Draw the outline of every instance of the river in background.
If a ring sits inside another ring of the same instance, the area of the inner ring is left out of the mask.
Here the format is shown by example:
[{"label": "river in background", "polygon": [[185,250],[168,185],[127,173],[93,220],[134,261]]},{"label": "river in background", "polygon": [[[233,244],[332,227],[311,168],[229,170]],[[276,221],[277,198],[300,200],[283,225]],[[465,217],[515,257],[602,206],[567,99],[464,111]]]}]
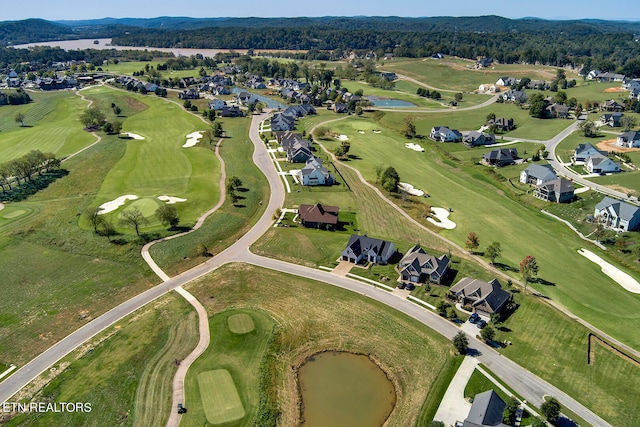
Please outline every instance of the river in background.
[{"label": "river in background", "polygon": [[[177,56],[188,56],[200,54],[206,57],[214,57],[217,53],[230,51],[227,49],[205,49],[183,48],[161,48],[130,46],[110,46],[112,38],[104,38],[100,39],[86,39],[42,42],[30,43],[13,46],[16,48],[27,48],[37,46],[59,47],[65,50],[99,49],[134,50],[152,50],[164,52],[170,52]],[[239,53],[246,53],[247,49],[233,49]],[[93,43],[97,40],[98,44]]]},{"label": "river in background", "polygon": [[303,405],[304,427],[346,426],[355,427],[379,427],[383,425],[395,406],[396,398],[394,386],[381,369],[366,356],[343,352],[323,352],[312,357],[299,368],[298,377]]}]

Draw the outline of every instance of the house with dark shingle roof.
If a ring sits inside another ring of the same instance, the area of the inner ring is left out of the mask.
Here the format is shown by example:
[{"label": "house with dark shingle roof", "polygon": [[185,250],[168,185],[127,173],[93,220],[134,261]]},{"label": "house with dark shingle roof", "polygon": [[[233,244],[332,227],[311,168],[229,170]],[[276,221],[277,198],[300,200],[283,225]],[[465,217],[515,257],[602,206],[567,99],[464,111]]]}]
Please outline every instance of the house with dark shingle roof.
[{"label": "house with dark shingle roof", "polygon": [[598,154],[588,158],[585,164],[585,169],[590,173],[604,174],[607,173],[615,173],[620,172],[620,165],[607,157],[600,154]]},{"label": "house with dark shingle roof", "polygon": [[640,208],[636,206],[608,197],[604,197],[602,201],[595,206],[594,217],[607,228],[617,231],[631,231],[640,228]]},{"label": "house with dark shingle roof", "polygon": [[627,148],[640,148],[640,132],[634,131],[628,131],[618,136],[616,141],[616,145]]},{"label": "house with dark shingle roof", "polygon": [[551,165],[545,164],[546,165],[532,164],[520,173],[520,182],[525,184],[536,185],[536,186],[556,179],[557,177],[555,172]]},{"label": "house with dark shingle roof", "polygon": [[600,119],[601,123],[605,124],[611,127],[618,127],[622,126],[622,118],[624,114],[620,112],[616,112],[612,113],[606,113],[601,115]]},{"label": "house with dark shingle roof", "polygon": [[609,154],[605,151],[599,150],[589,142],[584,144],[579,144],[571,158],[572,164],[577,165],[585,164],[589,157],[600,154],[606,156]]},{"label": "house with dark shingle roof", "polygon": [[320,228],[324,227],[328,229],[334,229],[338,223],[338,219],[339,207],[335,206],[324,206],[317,202],[316,204],[312,205],[301,204],[298,213],[299,213],[302,225],[309,228]]},{"label": "house with dark shingle roof", "polygon": [[534,197],[550,202],[563,203],[571,201],[574,197],[574,193],[575,189],[571,180],[561,177],[554,180],[538,185],[534,192]]},{"label": "house with dark shingle roof", "polygon": [[502,167],[508,165],[514,164],[520,159],[518,155],[517,149],[513,148],[508,148],[506,149],[502,148],[493,150],[483,155],[482,162],[486,165],[491,166]]},{"label": "house with dark shingle roof", "polygon": [[487,133],[475,131],[469,131],[463,138],[463,144],[470,146],[478,146],[494,144],[495,142],[495,135]]},{"label": "house with dark shingle roof", "polygon": [[506,404],[495,391],[489,390],[475,396],[467,417],[462,424],[463,427],[510,427],[502,423]]},{"label": "house with dark shingle roof", "polygon": [[341,253],[341,260],[350,262],[356,264],[366,262],[371,262],[377,264],[387,264],[390,258],[395,254],[396,250],[394,244],[387,241],[354,234],[350,238],[345,249]]},{"label": "house with dark shingle roof", "polygon": [[475,312],[489,316],[494,313],[498,313],[510,299],[510,293],[502,289],[499,281],[495,278],[490,282],[485,282],[478,279],[466,277],[462,279],[455,285],[449,291],[452,297],[456,298],[462,305],[470,304],[473,308]]},{"label": "house with dark shingle roof", "polygon": [[450,264],[449,258],[445,255],[438,257],[429,254],[418,245],[414,245],[405,255],[399,263],[400,271],[400,281],[416,283],[424,283],[428,281],[435,283],[440,284],[442,279],[448,271]]},{"label": "house with dark shingle roof", "polygon": [[301,182],[303,186],[333,185],[335,182],[335,177],[329,173],[328,169],[322,166],[322,161],[312,155],[306,162],[306,165],[301,169],[300,174]]}]

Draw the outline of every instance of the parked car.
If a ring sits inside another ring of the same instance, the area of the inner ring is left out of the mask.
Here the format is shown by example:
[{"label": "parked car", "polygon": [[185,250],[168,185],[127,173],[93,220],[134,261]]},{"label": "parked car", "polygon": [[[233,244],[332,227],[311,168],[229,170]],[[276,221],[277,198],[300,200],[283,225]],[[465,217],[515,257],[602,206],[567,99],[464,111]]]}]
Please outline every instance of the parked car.
[{"label": "parked car", "polygon": [[415,285],[413,283],[409,283],[406,285],[406,289],[410,291],[411,291],[415,289]]},{"label": "parked car", "polygon": [[187,412],[187,409],[182,405],[184,404],[180,403],[176,406],[178,407],[178,412],[179,414],[183,414]]},{"label": "parked car", "polygon": [[480,319],[478,314],[473,312],[469,318],[469,322],[471,323],[475,323]]},{"label": "parked car", "polygon": [[479,329],[483,329],[487,324],[487,322],[483,320],[479,320],[476,324],[476,325]]},{"label": "parked car", "polygon": [[399,289],[405,289],[406,285],[404,282],[400,282],[397,287]]}]

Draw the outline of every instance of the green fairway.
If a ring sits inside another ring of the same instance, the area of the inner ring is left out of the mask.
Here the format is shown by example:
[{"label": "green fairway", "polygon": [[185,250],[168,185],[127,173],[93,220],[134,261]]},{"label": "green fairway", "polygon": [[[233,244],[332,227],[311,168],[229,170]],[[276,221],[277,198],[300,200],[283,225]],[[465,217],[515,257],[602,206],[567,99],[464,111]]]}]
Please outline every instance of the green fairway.
[{"label": "green fairway", "polygon": [[118,425],[138,426],[143,427],[166,425],[172,406],[172,383],[177,367],[175,360],[184,358],[197,344],[197,316],[192,307],[177,294],[168,294],[117,323],[84,344],[43,373],[36,382],[45,386],[38,395],[26,395],[28,400],[54,402],[88,402],[91,406],[91,411],[70,413],[52,412],[19,415],[5,425],[13,426],[72,427],[77,426],[112,427]]},{"label": "green fairway", "polygon": [[197,379],[203,407],[208,422],[212,424],[220,424],[229,423],[240,419],[245,416],[245,411],[232,378],[227,369],[218,369],[199,373]]},{"label": "green fairway", "polygon": [[[2,134],[0,141],[0,164],[22,156],[32,150],[39,150],[43,152],[52,152],[61,158],[77,151],[96,140],[92,135],[82,130],[83,126],[79,120],[79,116],[86,107],[88,102],[82,100],[73,92],[66,91],[47,94],[39,94],[31,104],[17,106],[5,106],[0,109],[0,130]],[[25,127],[20,127],[13,118],[19,112],[25,115]]]},{"label": "green fairway", "polygon": [[[128,139],[126,153],[104,179],[97,197],[94,202],[96,206],[115,199],[126,194],[135,194],[140,200],[126,203],[124,210],[138,207],[150,222],[144,231],[160,227],[159,221],[153,215],[159,205],[158,196],[168,196],[184,198],[186,202],[176,204],[181,225],[193,224],[200,215],[215,204],[219,194],[218,183],[219,165],[212,150],[207,147],[197,147],[183,148],[187,134],[197,130],[206,130],[206,125],[196,117],[184,111],[181,107],[162,99],[152,96],[128,94],[127,98],[145,104],[148,108],[126,119],[123,124],[123,132],[139,133],[145,136],[145,140]],[[105,86],[86,91],[85,95],[97,99],[115,92],[123,94]],[[123,208],[104,216],[117,218]],[[121,227],[122,232],[132,232]]]},{"label": "green fairway", "polygon": [[251,316],[244,314],[236,314],[228,317],[228,324],[230,331],[236,334],[243,334],[248,333],[254,330],[255,326]]},{"label": "green fairway", "polygon": [[[480,236],[481,248],[493,241],[499,241],[503,249],[502,263],[508,266],[516,279],[518,263],[527,255],[534,255],[539,262],[541,282],[532,285],[539,291],[559,302],[574,313],[631,345],[640,348],[640,341],[637,334],[630,333],[629,324],[640,325],[640,296],[628,293],[577,252],[585,243],[564,225],[506,196],[499,184],[488,177],[481,166],[467,167],[457,162],[442,158],[435,152],[417,153],[404,147],[404,141],[391,129],[383,128],[380,134],[360,134],[355,131],[364,118],[352,118],[347,121],[336,122],[329,125],[334,132],[348,135],[351,143],[349,154],[355,156],[348,164],[358,168],[371,183],[376,180],[375,168],[379,165],[395,167],[403,182],[408,182],[430,194],[430,199],[415,198],[416,202],[453,209],[451,220],[458,224],[454,230],[444,230],[440,233],[463,245],[468,232],[475,231]],[[338,142],[322,142],[332,150]],[[386,231],[381,237],[393,238],[394,234]],[[358,225],[365,230],[364,222],[359,218]],[[416,238],[400,238],[411,243]],[[384,217],[376,216],[378,222]]]}]

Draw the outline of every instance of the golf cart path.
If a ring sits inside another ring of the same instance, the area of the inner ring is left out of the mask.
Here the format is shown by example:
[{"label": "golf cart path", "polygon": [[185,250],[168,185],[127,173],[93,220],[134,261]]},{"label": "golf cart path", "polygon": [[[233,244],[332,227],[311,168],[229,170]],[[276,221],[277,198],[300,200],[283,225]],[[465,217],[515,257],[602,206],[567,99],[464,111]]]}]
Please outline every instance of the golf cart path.
[{"label": "golf cart path", "polygon": [[[102,139],[103,138],[93,131],[89,133],[96,138],[96,141],[74,153],[68,156],[61,160],[61,163],[65,162],[70,159],[88,149],[101,142]],[[84,95],[79,92],[85,89],[94,87],[96,86],[90,86],[78,90],[74,93],[79,96],[83,101],[88,102],[87,108],[91,107],[94,101],[87,99]]]}]

